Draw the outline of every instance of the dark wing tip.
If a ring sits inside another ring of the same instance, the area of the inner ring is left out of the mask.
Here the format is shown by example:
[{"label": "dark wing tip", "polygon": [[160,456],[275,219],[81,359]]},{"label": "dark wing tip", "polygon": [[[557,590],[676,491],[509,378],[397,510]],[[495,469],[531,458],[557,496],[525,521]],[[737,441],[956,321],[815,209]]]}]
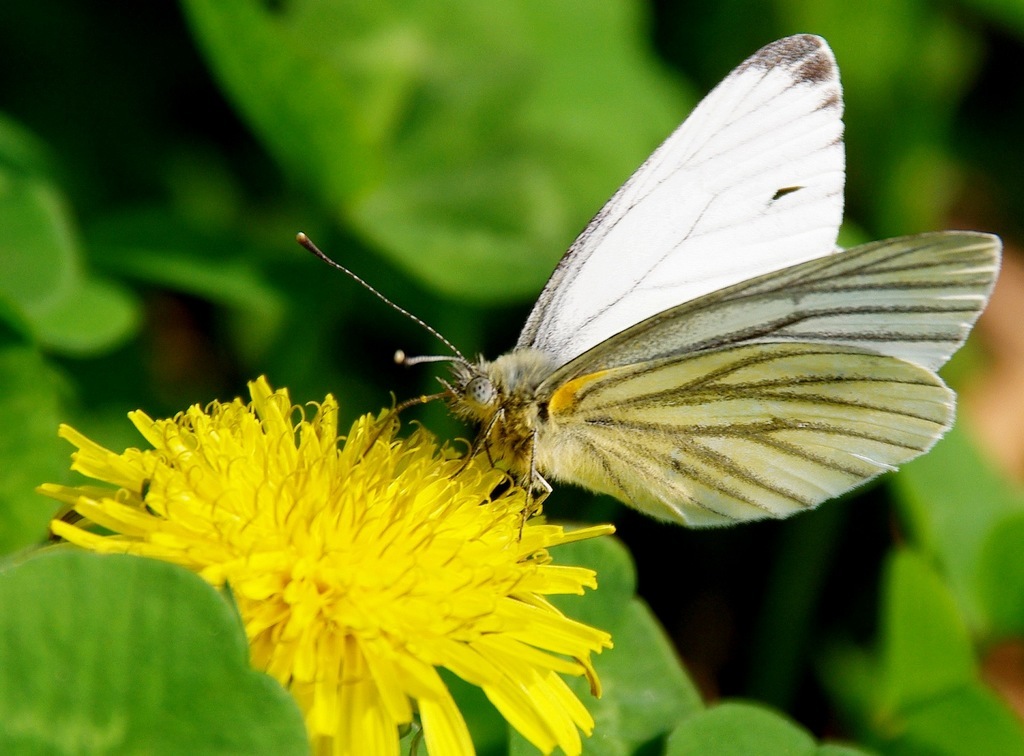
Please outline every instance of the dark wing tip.
[{"label": "dark wing tip", "polygon": [[742,68],[758,68],[766,70],[782,66],[786,68],[793,74],[795,81],[811,84],[818,84],[837,78],[835,59],[826,41],[820,37],[808,34],[803,34],[783,38],[767,45],[755,53],[743,64]]}]

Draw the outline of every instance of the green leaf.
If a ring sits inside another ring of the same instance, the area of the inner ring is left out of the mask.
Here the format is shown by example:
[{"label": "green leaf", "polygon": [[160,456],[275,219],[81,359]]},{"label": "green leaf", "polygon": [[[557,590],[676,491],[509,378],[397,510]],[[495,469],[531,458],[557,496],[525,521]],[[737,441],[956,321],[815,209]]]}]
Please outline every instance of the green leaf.
[{"label": "green leaf", "polygon": [[5,263],[5,273],[0,278],[0,300],[8,307],[18,314],[13,324],[16,329],[26,326],[41,346],[67,354],[84,355],[96,353],[116,346],[133,334],[139,323],[136,299],[124,289],[110,282],[87,277],[82,267],[77,237],[60,194],[50,186],[35,179],[0,173],[0,228],[5,229],[0,244],[0,257]]},{"label": "green leaf", "polygon": [[189,294],[214,303],[248,312],[278,317],[284,307],[282,295],[259,270],[259,260],[251,251],[239,247],[238,239],[200,234],[183,227],[180,220],[158,211],[139,211],[116,215],[90,227],[87,236],[95,264],[102,270],[152,285]]},{"label": "green leaf", "polygon": [[894,553],[887,568],[883,615],[882,659],[886,684],[885,691],[889,707],[902,710],[950,692],[976,679],[976,665],[969,635],[949,590],[922,557],[905,549]]},{"label": "green leaf", "polygon": [[870,734],[879,721],[874,712],[880,707],[879,701],[882,687],[880,665],[877,659],[865,650],[849,643],[834,642],[821,656],[819,664],[819,676],[837,710],[842,712],[844,722],[848,729],[859,733]]},{"label": "green leaf", "polygon": [[705,756],[745,756],[749,754],[798,756],[807,755],[852,756],[865,753],[852,747],[830,744],[819,746],[807,732],[780,715],[760,706],[742,702],[727,702],[712,707],[686,720],[671,734],[665,756],[689,756],[696,753]]},{"label": "green leaf", "polygon": [[832,743],[824,743],[815,752],[817,756],[868,756],[871,752],[862,748]]},{"label": "green leaf", "polygon": [[80,275],[78,255],[73,232],[60,196],[48,185],[34,179],[18,177],[10,173],[0,172],[0,226],[4,231],[0,239],[0,259],[4,260],[4,275],[0,276],[0,294],[33,320],[42,312],[72,292]]},{"label": "green leaf", "polygon": [[31,348],[9,347],[0,350],[0,438],[0,553],[9,553],[45,538],[47,524],[56,506],[35,492],[35,487],[44,482],[62,480],[67,473],[69,462],[67,446],[56,435],[61,416],[60,394],[64,385],[54,371]]},{"label": "green leaf", "polygon": [[288,284],[274,279],[265,271],[267,260],[281,253],[282,247],[301,259],[301,250],[284,234],[275,248],[265,249],[256,244],[242,242],[235,236],[218,231],[198,230],[173,212],[154,207],[113,213],[90,225],[85,231],[92,262],[100,271],[160,288],[184,293],[229,309],[227,316],[236,354],[267,369],[267,352],[284,325],[287,307],[284,299]]},{"label": "green leaf", "polygon": [[141,319],[137,299],[126,288],[111,281],[94,278],[84,280],[66,296],[38,316],[36,323],[39,340],[46,347],[68,355],[86,356],[110,349],[124,341],[138,329]]},{"label": "green leaf", "polygon": [[848,722],[857,728],[861,738],[889,754],[1007,754],[1024,753],[1024,729],[1008,707],[980,682],[968,634],[950,591],[922,557],[907,549],[894,554],[887,568],[883,607],[883,634],[879,664],[854,651],[834,652],[826,666],[828,684],[844,708]]},{"label": "green leaf", "polygon": [[1024,731],[1019,720],[992,692],[979,683],[972,684],[908,711],[900,725],[900,733],[885,748],[887,753],[902,755],[929,754],[955,756],[966,754],[973,756],[1018,756],[1024,752]]},{"label": "green leaf", "polygon": [[0,620],[4,642],[0,646],[0,752],[74,754],[80,753],[221,754],[254,753],[297,754],[309,752],[303,722],[295,702],[274,680],[249,668],[247,645],[237,614],[212,588],[190,572],[158,561],[125,556],[99,556],[68,550],[40,555],[0,574]]},{"label": "green leaf", "polygon": [[941,564],[969,624],[985,632],[991,621],[985,602],[978,594],[979,582],[978,571],[985,545],[995,527],[1006,518],[1024,512],[1024,498],[993,470],[960,426],[955,426],[929,453],[904,466],[894,480],[900,506],[908,522],[914,539],[930,556]]},{"label": "green leaf", "polygon": [[[487,302],[534,295],[576,232],[678,122],[684,110],[677,91],[658,70],[639,40],[642,24],[634,3],[622,0],[590,5],[535,3],[419,2],[390,6],[365,1],[336,4],[297,2],[274,14],[244,0],[212,4],[192,0],[185,4],[202,47],[240,111],[288,171],[317,191],[334,216],[428,286],[443,292]],[[568,28],[587,29],[587,34],[565,35]]]},{"label": "green leaf", "polygon": [[1024,635],[1024,511],[1008,517],[994,526],[982,547],[977,571],[978,577],[978,595],[991,622],[990,632],[995,636]]},{"label": "green leaf", "polygon": [[259,4],[248,0],[221,0],[216,3],[188,0],[183,3],[194,33],[225,92],[281,164],[301,183],[309,183],[324,199],[328,206],[338,206],[367,184],[376,175],[365,125],[359,122],[355,94],[326,57],[317,55],[310,45],[310,40],[292,33]]}]

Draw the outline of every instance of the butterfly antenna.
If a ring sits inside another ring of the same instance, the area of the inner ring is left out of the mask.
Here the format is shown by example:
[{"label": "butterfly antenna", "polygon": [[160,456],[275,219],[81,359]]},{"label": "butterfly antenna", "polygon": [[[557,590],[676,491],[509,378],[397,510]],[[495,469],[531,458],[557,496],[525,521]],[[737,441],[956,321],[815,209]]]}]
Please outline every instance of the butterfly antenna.
[{"label": "butterfly antenna", "polygon": [[404,366],[412,366],[425,363],[448,362],[452,361],[451,357],[441,355],[421,356],[407,356],[403,350],[396,350],[394,356],[394,360],[396,364]]},{"label": "butterfly antenna", "polygon": [[[344,273],[390,307],[417,324],[440,341],[455,354],[458,360],[464,363],[468,362],[459,350],[437,330],[415,315],[393,302],[367,282],[350,270],[326,255],[313,243],[305,233],[299,232],[296,237],[296,241],[315,256]],[[444,361],[451,361],[451,357],[425,358],[406,358],[404,353],[398,352],[396,356],[396,362],[407,365],[415,364],[419,362]]]}]

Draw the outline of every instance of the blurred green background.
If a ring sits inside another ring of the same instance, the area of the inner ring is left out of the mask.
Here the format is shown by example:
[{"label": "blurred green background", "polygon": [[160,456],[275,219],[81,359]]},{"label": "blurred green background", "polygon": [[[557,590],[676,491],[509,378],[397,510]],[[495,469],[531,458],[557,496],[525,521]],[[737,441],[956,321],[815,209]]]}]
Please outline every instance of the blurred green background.
[{"label": "blurred green background", "polygon": [[[37,483],[68,481],[68,447],[55,437],[62,421],[115,449],[139,444],[124,414],[140,407],[153,417],[245,393],[245,381],[262,374],[302,403],[335,393],[347,418],[435,389],[437,366],[397,367],[392,353],[437,354],[442,345],[294,244],[297,231],[445,334],[466,354],[496,356],[509,349],[550,270],[589,218],[707,90],[757,47],[790,33],[815,32],[831,42],[845,89],[848,159],[846,243],[947,227],[998,232],[1009,245],[1020,238],[1024,180],[1024,4],[1018,0],[744,1],[708,3],[435,0],[430,2],[196,0],[130,5],[78,0],[7,0],[0,11],[0,542],[8,553],[42,540],[52,505],[32,491]],[[979,444],[959,431],[899,477],[790,521],[701,533],[662,525],[579,491],[561,487],[546,505],[552,517],[615,521],[638,566],[640,595],[652,606],[706,698],[745,696],[781,708],[817,735],[840,735],[891,752],[959,753],[961,738],[1010,754],[1024,739],[1010,700],[1024,700],[1024,503],[1013,481],[1014,439]],[[1013,359],[1013,344],[993,328],[985,345],[971,344],[947,376],[968,395],[983,395],[994,366]],[[444,438],[469,435],[434,405],[415,415]],[[1023,400],[1011,380],[1004,411],[1012,416]],[[906,594],[924,603],[908,607],[892,597]],[[912,718],[937,701],[947,708]]]}]

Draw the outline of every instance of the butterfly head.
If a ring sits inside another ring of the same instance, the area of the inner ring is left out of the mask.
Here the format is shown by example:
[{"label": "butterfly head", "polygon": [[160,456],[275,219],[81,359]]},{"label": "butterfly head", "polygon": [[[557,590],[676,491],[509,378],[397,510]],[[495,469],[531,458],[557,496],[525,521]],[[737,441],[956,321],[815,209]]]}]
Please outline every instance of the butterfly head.
[{"label": "butterfly head", "polygon": [[471,363],[466,361],[453,361],[452,366],[452,376],[450,381],[441,380],[447,392],[447,400],[453,412],[460,417],[477,422],[487,422],[501,406],[502,400],[501,393],[487,370],[488,362]]},{"label": "butterfly head", "polygon": [[554,369],[552,357],[535,349],[519,349],[502,356],[493,361],[453,361],[452,381],[443,383],[449,395],[449,403],[455,413],[463,418],[485,423],[491,420],[499,410],[516,415],[535,404],[535,393],[538,386]]}]

